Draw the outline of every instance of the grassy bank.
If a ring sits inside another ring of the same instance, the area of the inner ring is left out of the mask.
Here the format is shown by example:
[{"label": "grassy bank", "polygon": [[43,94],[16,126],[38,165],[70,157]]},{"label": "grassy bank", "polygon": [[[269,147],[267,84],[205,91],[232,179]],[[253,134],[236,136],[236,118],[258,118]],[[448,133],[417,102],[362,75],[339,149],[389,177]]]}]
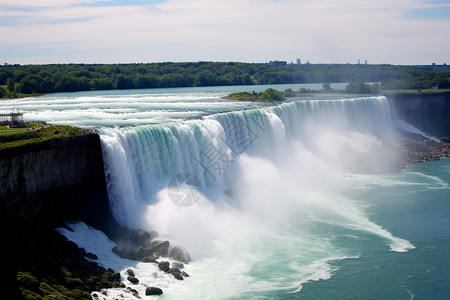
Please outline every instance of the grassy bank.
[{"label": "grassy bank", "polygon": [[0,125],[0,135],[13,134],[19,133],[23,133],[28,131],[28,128],[35,129],[40,128],[43,126],[37,125],[31,125],[26,128],[10,128],[6,125]]},{"label": "grassy bank", "polygon": [[39,129],[32,131],[27,131],[27,128],[16,128],[10,129],[5,126],[0,126],[0,151],[6,150],[24,146],[29,144],[45,142],[54,139],[62,138],[70,136],[82,135],[86,133],[82,129],[63,125],[61,126],[50,126]]}]

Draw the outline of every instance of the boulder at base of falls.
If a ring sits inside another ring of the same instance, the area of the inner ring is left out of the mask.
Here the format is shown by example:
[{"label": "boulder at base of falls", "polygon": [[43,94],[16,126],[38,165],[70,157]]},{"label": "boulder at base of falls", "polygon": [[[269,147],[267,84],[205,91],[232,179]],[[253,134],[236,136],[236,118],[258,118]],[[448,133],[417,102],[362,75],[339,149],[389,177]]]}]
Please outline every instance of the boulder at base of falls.
[{"label": "boulder at base of falls", "polygon": [[169,273],[171,273],[176,279],[180,280],[184,280],[183,276],[184,277],[188,277],[189,276],[185,271],[181,272],[179,268],[174,268],[170,269]]},{"label": "boulder at base of falls", "polygon": [[158,267],[163,271],[165,272],[169,272],[170,270],[170,263],[167,261],[163,261],[158,263]]},{"label": "boulder at base of falls", "polygon": [[123,258],[142,261],[143,258],[153,256],[157,257],[158,255],[167,256],[169,247],[170,245],[169,241],[151,241],[157,237],[157,233],[153,231],[149,233],[141,229],[137,229],[139,230],[131,231],[122,235],[122,238],[117,242],[117,246],[115,246],[112,250],[114,253]]},{"label": "boulder at base of falls", "polygon": [[130,242],[136,245],[141,246],[149,245],[151,242],[151,234],[141,229],[139,229],[132,232],[131,231],[130,238]]},{"label": "boulder at base of falls", "polygon": [[154,251],[155,251],[153,247],[151,246],[137,246],[139,247],[135,248],[135,255],[136,259],[142,261],[143,258],[149,256],[153,256]]},{"label": "boulder at base of falls", "polygon": [[175,272],[170,273],[178,280],[184,280],[184,279],[181,273]]},{"label": "boulder at base of falls", "polygon": [[190,255],[186,250],[179,246],[174,246],[176,247],[173,247],[170,253],[169,257],[177,261],[186,263],[190,261],[191,259]]},{"label": "boulder at base of falls", "polygon": [[184,277],[189,277],[189,274],[187,272],[183,271],[182,270],[181,275]]},{"label": "boulder at base of falls", "polygon": [[114,272],[116,273],[111,274],[111,280],[116,281],[120,281],[120,279],[121,277],[119,272]]},{"label": "boulder at base of falls", "polygon": [[151,243],[151,245],[154,251],[158,253],[159,255],[163,256],[167,256],[168,254],[168,250],[170,245],[169,241],[162,241],[156,240]]},{"label": "boulder at base of falls", "polygon": [[119,257],[128,259],[132,260],[136,260],[135,247],[133,247],[133,245],[128,244],[122,241],[121,241],[119,245],[115,246],[112,250],[112,252],[119,256]]},{"label": "boulder at base of falls", "polygon": [[155,263],[157,262],[157,258],[155,256],[151,255],[150,256],[146,256],[141,259],[140,261],[145,262],[150,262]]},{"label": "boulder at base of falls", "polygon": [[172,262],[171,265],[172,269],[173,268],[183,269],[184,268],[184,264],[179,262]]},{"label": "boulder at base of falls", "polygon": [[146,296],[156,295],[160,295],[164,293],[163,292],[160,288],[156,287],[147,287],[145,292]]},{"label": "boulder at base of falls", "polygon": [[131,282],[136,284],[139,283],[139,279],[133,276],[129,275],[128,277],[127,275],[127,280]]}]

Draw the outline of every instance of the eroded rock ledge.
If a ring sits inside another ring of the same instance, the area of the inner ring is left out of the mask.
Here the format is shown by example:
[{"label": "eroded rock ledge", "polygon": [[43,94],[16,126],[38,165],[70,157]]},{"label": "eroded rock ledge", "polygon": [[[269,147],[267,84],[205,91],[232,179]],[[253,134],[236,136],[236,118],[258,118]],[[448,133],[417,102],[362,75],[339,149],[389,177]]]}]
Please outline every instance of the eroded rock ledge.
[{"label": "eroded rock ledge", "polygon": [[409,165],[431,161],[441,160],[441,158],[450,157],[450,139],[447,137],[441,137],[440,142],[436,142],[419,135],[413,134],[404,133],[401,141],[399,145],[397,150],[399,153],[399,168],[402,169]]}]

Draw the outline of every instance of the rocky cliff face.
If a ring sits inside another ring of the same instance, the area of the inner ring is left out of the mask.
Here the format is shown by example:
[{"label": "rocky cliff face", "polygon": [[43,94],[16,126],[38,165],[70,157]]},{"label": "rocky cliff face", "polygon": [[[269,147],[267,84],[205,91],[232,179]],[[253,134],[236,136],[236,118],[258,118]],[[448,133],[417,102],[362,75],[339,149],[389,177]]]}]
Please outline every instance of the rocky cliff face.
[{"label": "rocky cliff face", "polygon": [[442,93],[404,94],[390,94],[386,95],[390,102],[394,114],[423,131],[438,137],[450,137],[450,92],[440,92]]},{"label": "rocky cliff face", "polygon": [[3,224],[14,218],[19,218],[27,220],[37,220],[52,224],[71,219],[81,219],[93,224],[99,224],[105,222],[105,218],[109,218],[109,203],[106,188],[100,139],[97,134],[86,135],[54,140],[46,143],[35,144],[14,151],[0,152],[0,219]]}]

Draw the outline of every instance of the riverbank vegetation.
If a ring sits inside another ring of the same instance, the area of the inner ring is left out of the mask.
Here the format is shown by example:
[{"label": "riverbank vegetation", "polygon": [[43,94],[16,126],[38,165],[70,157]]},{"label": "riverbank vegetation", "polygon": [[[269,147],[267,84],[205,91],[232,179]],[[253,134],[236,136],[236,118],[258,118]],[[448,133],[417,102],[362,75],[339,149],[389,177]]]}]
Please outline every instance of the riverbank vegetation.
[{"label": "riverbank vegetation", "polygon": [[279,91],[275,89],[271,88],[267,89],[263,92],[257,93],[253,91],[252,93],[246,92],[244,92],[232,93],[225,97],[224,98],[233,100],[248,101],[260,101],[264,102],[279,101],[285,100],[285,97],[293,96],[296,95],[291,93],[292,89],[287,90],[284,92]]},{"label": "riverbank vegetation", "polygon": [[243,101],[258,101],[262,102],[281,101],[286,99],[286,97],[290,97],[303,96],[308,94],[329,93],[337,93],[341,94],[345,93],[350,94],[377,94],[380,92],[378,83],[373,84],[359,83],[350,83],[346,86],[345,90],[336,90],[331,88],[329,83],[324,83],[322,89],[315,90],[309,89],[301,88],[297,91],[290,89],[285,89],[284,92],[271,88],[267,89],[263,92],[257,93],[253,91],[252,93],[248,92],[244,92],[232,93],[223,98],[227,99]]},{"label": "riverbank vegetation", "polygon": [[45,126],[39,129],[34,126],[30,127],[30,129],[26,128],[8,128],[5,126],[0,126],[0,152],[6,150],[24,146],[29,144],[45,142],[54,139],[86,134],[85,130],[79,128],[62,125],[60,126]]},{"label": "riverbank vegetation", "polygon": [[443,89],[450,88],[450,66],[414,66],[329,64],[276,66],[267,64],[207,62],[193,62],[187,63],[118,64],[114,65],[90,64],[17,65],[0,66],[0,97],[13,98],[28,95],[38,95],[42,93],[121,89],[133,89],[200,86],[274,84],[349,82],[353,83],[378,82],[380,90],[398,90],[402,89],[413,90],[437,88]]}]

